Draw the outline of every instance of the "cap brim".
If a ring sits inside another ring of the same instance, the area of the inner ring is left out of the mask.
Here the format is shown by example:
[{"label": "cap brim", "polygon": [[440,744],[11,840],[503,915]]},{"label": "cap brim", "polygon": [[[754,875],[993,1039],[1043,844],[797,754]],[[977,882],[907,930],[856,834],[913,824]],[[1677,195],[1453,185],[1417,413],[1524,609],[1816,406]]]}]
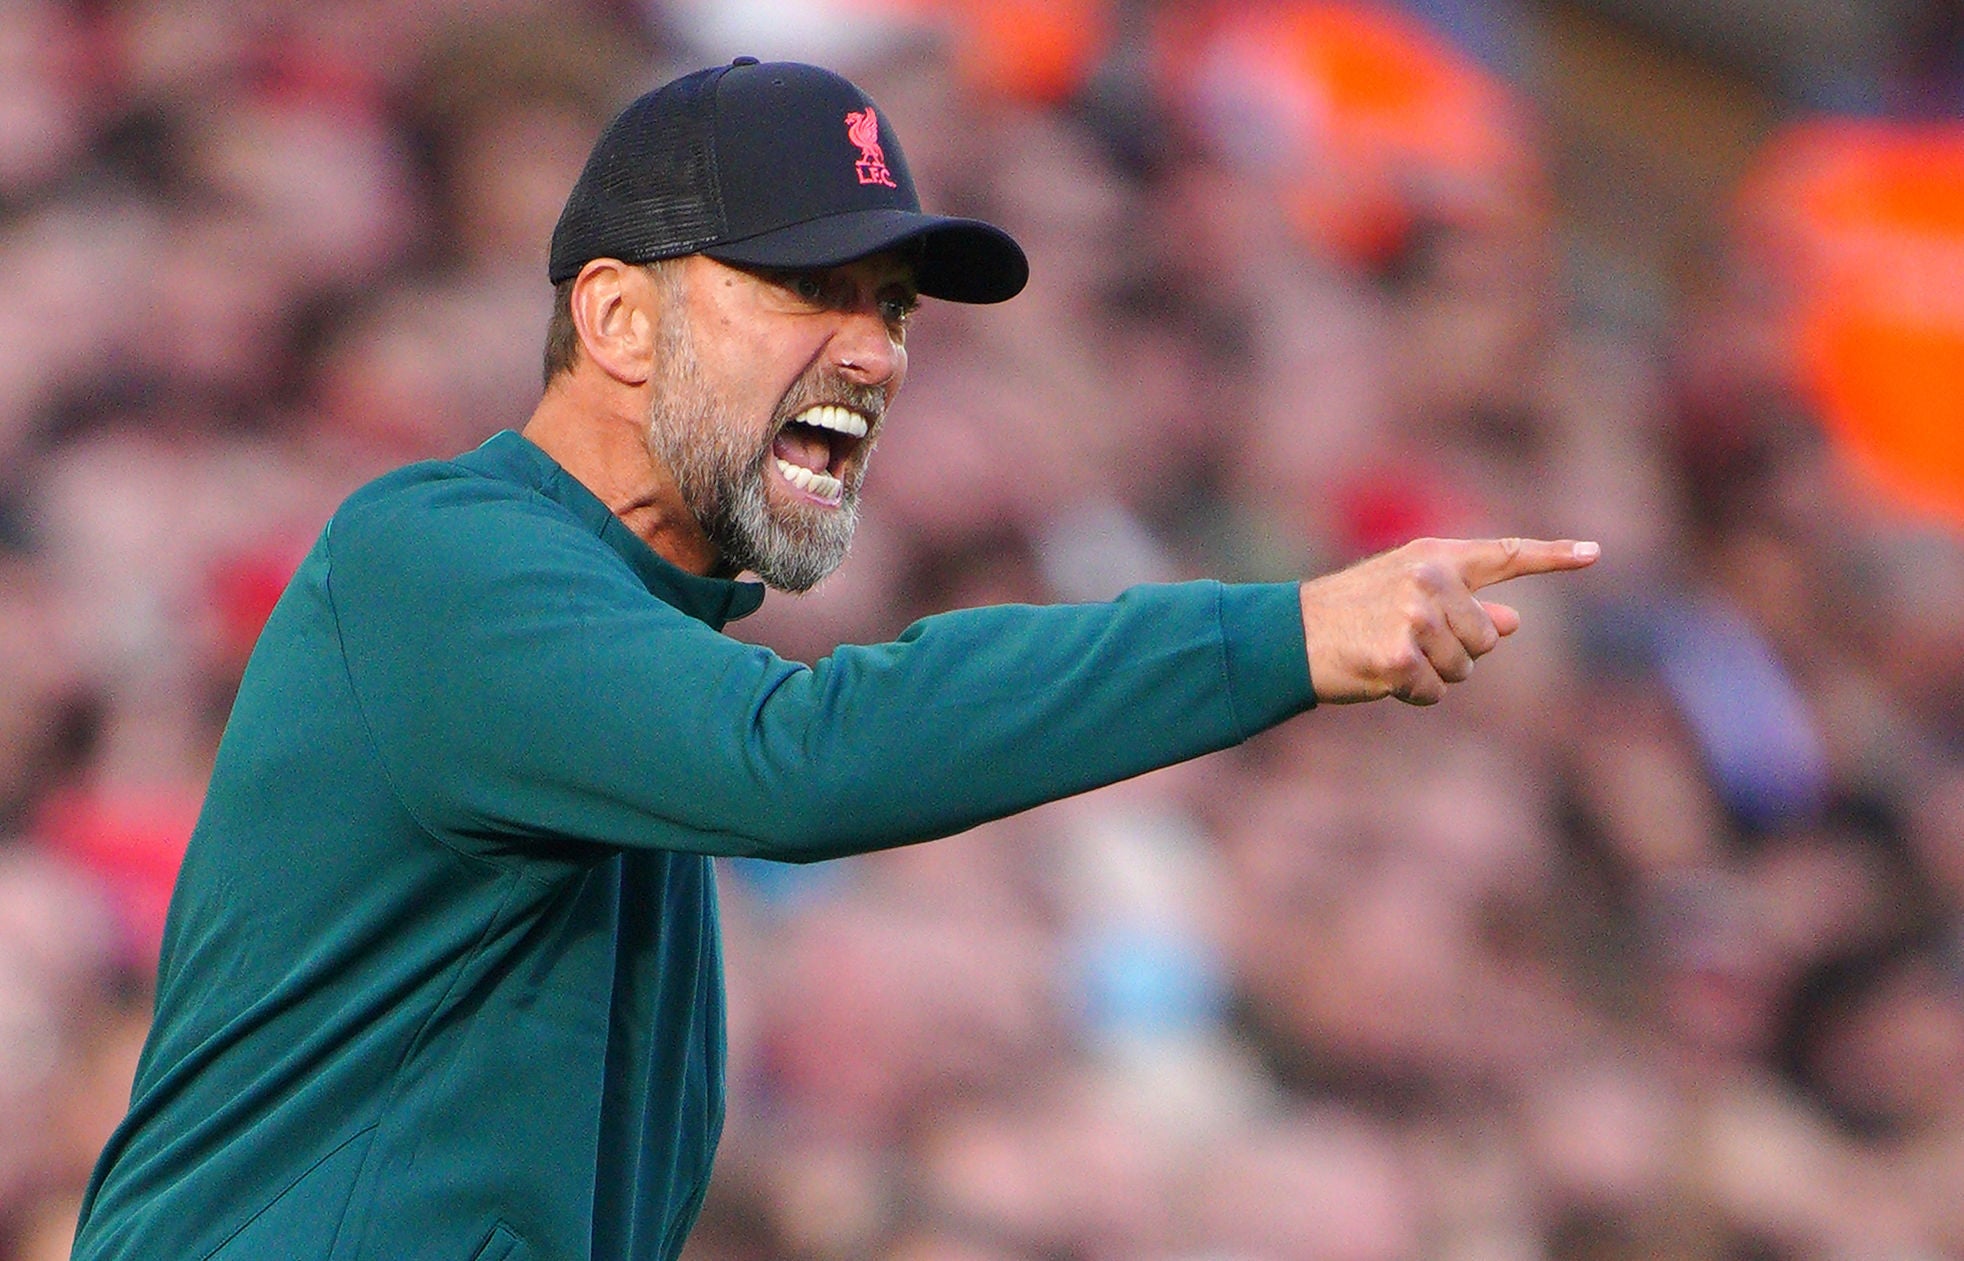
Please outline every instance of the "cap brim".
[{"label": "cap brim", "polygon": [[758,267],[781,268],[831,267],[918,241],[923,249],[917,285],[922,295],[957,302],[984,304],[1002,302],[1018,294],[1028,281],[1028,262],[1021,248],[1007,232],[983,221],[931,215],[902,209],[885,208],[862,210],[827,216],[704,249],[703,253],[722,262]]}]

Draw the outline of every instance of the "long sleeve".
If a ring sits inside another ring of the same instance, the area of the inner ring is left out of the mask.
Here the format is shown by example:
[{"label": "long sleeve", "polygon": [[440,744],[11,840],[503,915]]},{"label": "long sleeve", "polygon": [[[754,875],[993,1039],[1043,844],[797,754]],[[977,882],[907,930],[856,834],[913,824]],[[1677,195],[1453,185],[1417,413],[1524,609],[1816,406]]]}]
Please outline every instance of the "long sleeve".
[{"label": "long sleeve", "polygon": [[843,649],[809,668],[726,636],[654,595],[644,577],[557,505],[503,482],[466,478],[423,484],[346,509],[331,528],[328,588],[348,672],[366,725],[404,807],[436,836],[488,851],[544,840],[811,860],[925,839],[1233,744],[1312,704],[1294,585],[1191,583],[1137,588],[1109,604],[975,609],[925,618],[892,643]]}]

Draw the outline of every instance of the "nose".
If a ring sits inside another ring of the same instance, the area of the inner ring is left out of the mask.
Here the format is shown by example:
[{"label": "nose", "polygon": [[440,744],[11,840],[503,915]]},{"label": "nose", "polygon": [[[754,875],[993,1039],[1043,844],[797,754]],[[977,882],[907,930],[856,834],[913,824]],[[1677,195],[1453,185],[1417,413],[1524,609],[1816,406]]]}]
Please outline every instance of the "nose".
[{"label": "nose", "polygon": [[882,316],[875,306],[842,312],[840,325],[832,337],[829,351],[840,373],[854,383],[884,390],[890,395],[898,389],[906,371],[907,357],[903,338]]}]

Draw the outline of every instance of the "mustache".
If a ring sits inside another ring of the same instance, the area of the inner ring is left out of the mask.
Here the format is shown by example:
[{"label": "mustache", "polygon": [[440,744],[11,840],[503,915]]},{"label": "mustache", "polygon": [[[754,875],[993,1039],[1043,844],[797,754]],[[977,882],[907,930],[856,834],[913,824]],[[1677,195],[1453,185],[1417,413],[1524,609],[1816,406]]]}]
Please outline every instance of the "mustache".
[{"label": "mustache", "polygon": [[887,394],[880,387],[856,384],[841,380],[808,379],[800,381],[786,394],[773,418],[773,433],[793,417],[814,406],[826,405],[841,406],[858,413],[867,419],[870,432],[881,420],[887,405]]}]

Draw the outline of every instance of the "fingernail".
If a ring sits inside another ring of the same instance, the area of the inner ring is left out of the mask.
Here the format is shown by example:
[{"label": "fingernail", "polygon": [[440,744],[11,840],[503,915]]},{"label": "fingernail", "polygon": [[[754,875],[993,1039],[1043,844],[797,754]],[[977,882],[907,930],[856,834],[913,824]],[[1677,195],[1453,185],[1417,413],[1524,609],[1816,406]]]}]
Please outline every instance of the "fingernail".
[{"label": "fingernail", "polygon": [[1573,548],[1573,553],[1576,558],[1588,560],[1596,558],[1600,553],[1600,547],[1598,543],[1591,541],[1577,542]]}]

